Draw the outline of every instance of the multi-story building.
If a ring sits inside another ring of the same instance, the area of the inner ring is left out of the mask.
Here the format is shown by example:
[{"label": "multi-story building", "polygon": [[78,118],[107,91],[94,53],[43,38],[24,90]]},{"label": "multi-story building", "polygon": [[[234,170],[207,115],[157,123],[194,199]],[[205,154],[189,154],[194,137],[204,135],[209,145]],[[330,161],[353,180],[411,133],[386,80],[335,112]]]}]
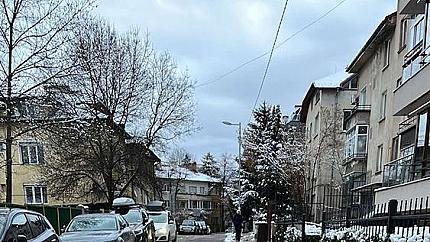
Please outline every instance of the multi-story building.
[{"label": "multi-story building", "polygon": [[402,54],[398,36],[399,30],[397,23],[397,12],[385,17],[347,68],[348,72],[358,75],[357,90],[354,102],[355,107],[351,110],[345,110],[346,117],[345,122],[347,133],[347,139],[345,144],[346,158],[344,164],[345,173],[344,195],[350,203],[373,204],[375,189],[382,187],[383,177],[383,165],[390,159],[397,158],[399,142],[397,132],[397,128],[402,119],[393,115],[393,92],[396,87],[399,76],[401,76]]},{"label": "multi-story building", "polygon": [[344,109],[352,109],[351,98],[356,92],[357,79],[355,75],[351,75],[344,73],[339,73],[314,82],[313,82],[307,92],[302,102],[300,116],[300,121],[306,124],[306,172],[306,201],[310,210],[310,218],[316,221],[320,221],[321,217],[321,212],[327,207],[333,207],[332,200],[326,198],[327,191],[334,189],[342,184],[342,178],[343,172],[341,166],[343,159],[343,144],[345,137],[342,126]]},{"label": "multi-story building", "polygon": [[428,115],[430,106],[430,22],[430,2],[423,0],[398,0],[397,31],[394,38],[398,40],[400,61],[399,76],[393,76],[391,82],[396,84],[392,94],[392,114],[397,117],[401,117],[404,121],[399,124],[397,131],[399,135],[397,143],[397,154],[384,167],[383,187],[375,191],[376,202],[385,202],[390,199],[418,199],[430,196],[430,147],[430,124]]},{"label": "multi-story building", "polygon": [[173,170],[168,168],[157,172],[157,177],[162,190],[161,199],[166,203],[170,210],[174,212],[180,221],[187,218],[192,217],[199,219],[205,219],[213,231],[220,231],[222,220],[222,203],[221,198],[222,188],[220,180],[198,172],[191,171],[186,168],[181,167],[177,167]]}]

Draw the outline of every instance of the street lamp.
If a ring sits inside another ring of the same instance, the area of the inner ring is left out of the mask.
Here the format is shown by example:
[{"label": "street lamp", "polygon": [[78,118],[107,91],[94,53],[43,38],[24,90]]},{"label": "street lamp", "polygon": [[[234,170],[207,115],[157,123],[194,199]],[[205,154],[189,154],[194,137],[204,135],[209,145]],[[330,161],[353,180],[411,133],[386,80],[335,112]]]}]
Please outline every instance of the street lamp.
[{"label": "street lamp", "polygon": [[242,139],[242,135],[241,122],[237,123],[233,123],[226,121],[221,122],[225,125],[230,126],[238,126],[238,151],[239,169],[239,209],[240,211],[242,199],[241,198],[241,160],[241,153]]}]

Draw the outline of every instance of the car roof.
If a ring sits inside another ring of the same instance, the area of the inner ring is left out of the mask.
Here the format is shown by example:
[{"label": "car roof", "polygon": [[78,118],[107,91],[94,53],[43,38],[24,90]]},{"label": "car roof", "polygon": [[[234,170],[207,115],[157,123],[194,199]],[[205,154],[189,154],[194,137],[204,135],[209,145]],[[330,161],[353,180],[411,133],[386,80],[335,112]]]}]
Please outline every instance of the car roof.
[{"label": "car roof", "polygon": [[37,212],[29,210],[27,210],[19,208],[10,208],[4,207],[6,208],[0,208],[0,214],[11,215],[21,212],[34,214],[43,216],[43,215]]},{"label": "car roof", "polygon": [[104,217],[114,217],[118,216],[118,214],[104,213],[96,213],[92,214],[84,214],[76,216],[75,218],[87,218]]}]

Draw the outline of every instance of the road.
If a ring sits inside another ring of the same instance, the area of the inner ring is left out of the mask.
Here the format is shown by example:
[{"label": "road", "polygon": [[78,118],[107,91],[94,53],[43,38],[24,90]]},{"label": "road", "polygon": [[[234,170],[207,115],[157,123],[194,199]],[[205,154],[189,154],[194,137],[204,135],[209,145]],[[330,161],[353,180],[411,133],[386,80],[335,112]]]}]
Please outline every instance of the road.
[{"label": "road", "polygon": [[178,242],[224,242],[225,236],[225,234],[223,233],[215,233],[217,234],[205,235],[178,235]]}]

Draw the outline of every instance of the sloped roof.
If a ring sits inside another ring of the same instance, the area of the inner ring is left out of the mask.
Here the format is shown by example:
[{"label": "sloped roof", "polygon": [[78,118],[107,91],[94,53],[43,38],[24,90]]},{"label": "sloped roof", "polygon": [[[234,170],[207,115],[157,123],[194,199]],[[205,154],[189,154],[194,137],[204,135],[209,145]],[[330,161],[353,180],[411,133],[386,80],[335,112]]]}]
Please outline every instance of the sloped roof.
[{"label": "sloped roof", "polygon": [[162,168],[161,169],[156,171],[156,175],[158,178],[175,179],[175,178],[182,179],[186,181],[196,181],[205,182],[220,183],[221,181],[220,179],[212,177],[202,173],[198,172],[194,172],[182,167],[176,167],[172,170],[167,166],[162,166]]}]

